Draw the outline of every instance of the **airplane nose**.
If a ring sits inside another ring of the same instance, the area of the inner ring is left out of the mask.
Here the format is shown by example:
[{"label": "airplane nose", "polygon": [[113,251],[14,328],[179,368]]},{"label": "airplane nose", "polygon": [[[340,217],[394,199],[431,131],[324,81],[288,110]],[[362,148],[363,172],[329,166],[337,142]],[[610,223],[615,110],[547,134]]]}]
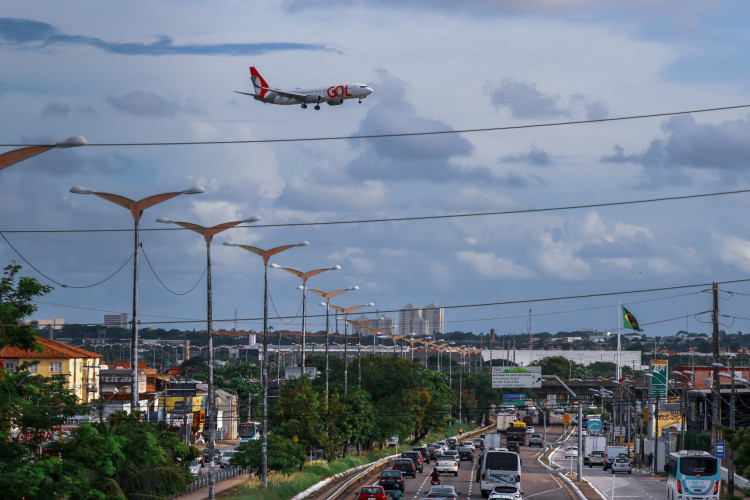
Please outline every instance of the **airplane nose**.
[{"label": "airplane nose", "polygon": [[366,94],[368,95],[372,93],[373,91],[373,90],[370,86],[366,87]]}]

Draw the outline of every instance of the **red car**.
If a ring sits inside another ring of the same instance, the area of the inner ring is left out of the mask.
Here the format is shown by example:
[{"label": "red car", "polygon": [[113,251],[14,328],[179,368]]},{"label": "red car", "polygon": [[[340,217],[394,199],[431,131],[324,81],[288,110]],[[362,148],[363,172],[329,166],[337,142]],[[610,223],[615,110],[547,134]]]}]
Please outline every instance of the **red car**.
[{"label": "red car", "polygon": [[365,486],[361,488],[361,489],[357,500],[389,500],[384,489],[382,486]]}]

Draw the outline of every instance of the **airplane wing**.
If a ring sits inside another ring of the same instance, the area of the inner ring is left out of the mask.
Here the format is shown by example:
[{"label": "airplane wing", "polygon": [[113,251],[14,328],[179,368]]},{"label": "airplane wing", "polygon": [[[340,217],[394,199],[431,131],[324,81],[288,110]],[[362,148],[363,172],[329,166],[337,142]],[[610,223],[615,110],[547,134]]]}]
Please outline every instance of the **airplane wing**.
[{"label": "airplane wing", "polygon": [[245,92],[237,91],[233,91],[233,92],[241,94],[255,97],[259,97],[259,94]]},{"label": "airplane wing", "polygon": [[305,94],[301,94],[277,89],[263,88],[263,89],[268,91],[272,91],[281,96],[295,99],[300,101],[304,101],[307,97]]}]

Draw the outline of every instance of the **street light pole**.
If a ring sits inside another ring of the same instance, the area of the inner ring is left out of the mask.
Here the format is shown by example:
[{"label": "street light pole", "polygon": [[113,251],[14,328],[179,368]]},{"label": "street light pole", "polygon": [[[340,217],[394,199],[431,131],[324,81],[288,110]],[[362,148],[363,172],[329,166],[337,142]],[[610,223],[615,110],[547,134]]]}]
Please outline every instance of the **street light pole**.
[{"label": "street light pole", "polygon": [[331,298],[344,292],[354,290],[359,290],[359,287],[355,285],[351,287],[328,293],[314,289],[310,289],[310,291],[324,298],[324,302],[320,304],[326,306],[326,316],[325,359],[325,403],[328,404],[329,400],[329,344],[330,324],[329,320],[330,302]]},{"label": "street light pole", "polygon": [[[244,249],[262,257],[264,264],[264,298],[263,321],[263,338],[261,368],[261,382],[263,397],[263,405],[262,409],[263,419],[261,431],[261,470],[262,488],[267,490],[268,460],[268,446],[267,442],[268,428],[268,324],[268,274],[269,260],[273,255],[294,247],[305,246],[310,245],[306,240],[299,243],[280,246],[266,250],[261,249],[257,247],[246,245],[242,245],[229,241],[225,241],[224,246],[236,246]],[[280,358],[281,350],[280,347],[277,356],[277,364]]]},{"label": "street light pole", "polygon": [[343,313],[344,317],[345,334],[344,337],[344,395],[348,394],[348,366],[347,333],[348,314],[363,307],[369,307],[374,306],[373,302],[365,304],[353,306],[348,308],[344,308],[340,306],[333,305],[329,306],[332,307],[336,310]]},{"label": "street light pole", "polygon": [[[353,320],[344,320],[347,322],[357,327],[357,353],[358,375],[358,387],[362,388],[361,387],[361,383],[362,379],[361,374],[361,350],[362,328],[371,330],[363,325],[365,325],[375,320],[372,319],[368,319],[360,322]],[[373,353],[375,352],[375,348],[374,344],[375,340],[373,334]]]},{"label": "street light pole", "polygon": [[258,222],[261,218],[253,217],[242,220],[229,222],[210,227],[204,227],[193,223],[176,221],[164,217],[160,217],[155,220],[161,223],[174,224],[202,235],[206,244],[206,253],[207,265],[206,269],[207,291],[207,313],[208,365],[208,398],[206,418],[209,429],[209,452],[210,456],[209,475],[209,500],[215,500],[215,477],[214,473],[215,459],[214,455],[215,445],[216,416],[215,411],[214,368],[214,358],[212,320],[212,281],[210,251],[212,238],[218,233],[244,223]]},{"label": "street light pole", "polygon": [[306,283],[308,278],[329,270],[340,270],[341,266],[337,265],[326,268],[312,270],[307,272],[303,272],[295,269],[280,266],[275,264],[271,264],[271,267],[278,269],[282,269],[301,278],[302,282],[301,288],[303,293],[302,310],[302,321],[301,344],[302,354],[301,359],[302,375],[305,375],[306,365],[306,292],[307,288]]},{"label": "street light pole", "polygon": [[131,413],[139,411],[138,357],[138,345],[139,341],[138,324],[138,263],[140,242],[139,237],[139,224],[144,210],[182,194],[197,194],[205,192],[204,188],[198,186],[180,191],[158,194],[136,201],[119,195],[102,192],[96,192],[81,186],[73,186],[69,192],[76,194],[92,194],[123,207],[130,211],[134,221],[133,279],[132,295],[131,348],[130,360],[131,366]]},{"label": "street light pole", "polygon": [[54,148],[68,148],[81,146],[85,146],[87,142],[85,138],[81,136],[73,136],[52,145],[43,145],[31,146],[6,152],[0,155],[0,170]]}]

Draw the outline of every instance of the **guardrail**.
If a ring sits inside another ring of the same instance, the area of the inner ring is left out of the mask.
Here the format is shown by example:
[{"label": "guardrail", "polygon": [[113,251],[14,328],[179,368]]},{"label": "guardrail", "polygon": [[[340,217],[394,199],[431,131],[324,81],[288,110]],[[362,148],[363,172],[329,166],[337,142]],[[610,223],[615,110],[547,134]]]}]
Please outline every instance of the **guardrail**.
[{"label": "guardrail", "polygon": [[[229,467],[225,468],[219,468],[214,471],[215,482],[217,483],[246,473],[248,470],[238,467]],[[181,492],[178,496],[193,492],[203,488],[208,487],[209,483],[207,474],[197,476],[193,482],[187,487],[185,491]]]}]

